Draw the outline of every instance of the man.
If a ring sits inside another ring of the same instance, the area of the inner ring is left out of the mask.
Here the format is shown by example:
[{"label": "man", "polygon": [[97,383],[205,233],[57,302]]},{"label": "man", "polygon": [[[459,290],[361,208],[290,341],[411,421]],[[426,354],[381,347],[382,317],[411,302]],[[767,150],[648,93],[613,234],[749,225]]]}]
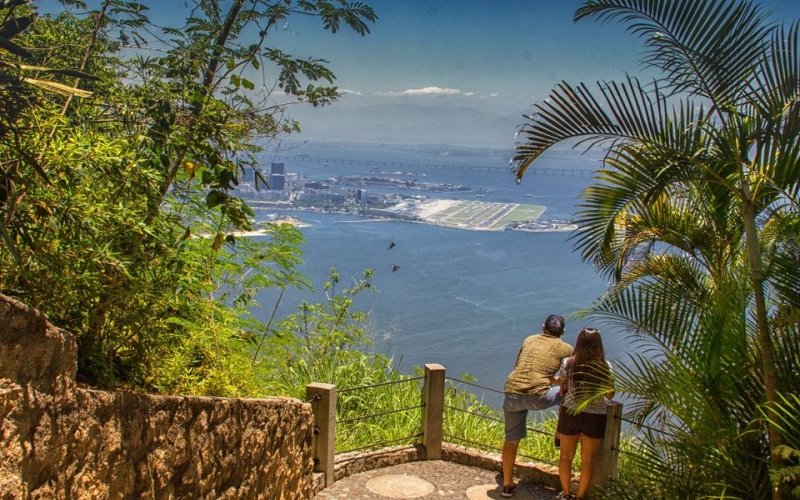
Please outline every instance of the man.
[{"label": "man", "polygon": [[542,333],[529,336],[525,339],[517,357],[514,368],[507,379],[504,388],[504,400],[505,440],[502,453],[503,485],[501,496],[512,497],[516,485],[513,481],[513,472],[519,441],[527,435],[526,421],[529,410],[542,410],[559,404],[564,397],[560,392],[560,379],[556,375],[563,359],[569,357],[573,350],[571,346],[560,339],[565,330],[565,322],[562,316],[556,314],[548,316],[542,327]]}]

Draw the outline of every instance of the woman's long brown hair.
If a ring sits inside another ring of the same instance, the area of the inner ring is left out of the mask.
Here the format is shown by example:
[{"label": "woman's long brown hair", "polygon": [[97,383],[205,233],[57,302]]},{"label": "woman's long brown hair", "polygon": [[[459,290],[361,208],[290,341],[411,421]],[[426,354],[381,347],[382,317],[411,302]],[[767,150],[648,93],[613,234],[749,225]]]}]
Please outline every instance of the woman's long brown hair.
[{"label": "woman's long brown hair", "polygon": [[573,385],[577,388],[583,385],[588,389],[592,386],[607,385],[610,378],[610,372],[605,357],[602,339],[598,330],[594,328],[583,328],[579,334],[574,348],[572,364],[570,368]]}]

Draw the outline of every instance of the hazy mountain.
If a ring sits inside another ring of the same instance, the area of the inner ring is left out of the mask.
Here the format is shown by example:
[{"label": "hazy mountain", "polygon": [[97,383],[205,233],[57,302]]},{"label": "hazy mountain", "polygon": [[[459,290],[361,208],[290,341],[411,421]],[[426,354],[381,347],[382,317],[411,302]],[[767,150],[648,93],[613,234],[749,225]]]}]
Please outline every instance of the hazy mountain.
[{"label": "hazy mountain", "polygon": [[300,122],[303,138],[310,140],[331,141],[381,142],[433,144],[447,144],[506,148],[513,149],[516,129],[523,120],[521,115],[505,116],[467,107],[422,106],[398,104],[344,107],[340,102],[330,107],[313,109],[291,109],[292,117]]}]

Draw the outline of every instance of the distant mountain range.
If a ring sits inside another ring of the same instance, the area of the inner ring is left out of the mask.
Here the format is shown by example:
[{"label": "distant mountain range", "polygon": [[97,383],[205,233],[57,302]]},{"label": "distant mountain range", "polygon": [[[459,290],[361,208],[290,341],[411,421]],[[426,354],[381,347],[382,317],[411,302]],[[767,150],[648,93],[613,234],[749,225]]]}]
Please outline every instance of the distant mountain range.
[{"label": "distant mountain range", "polygon": [[307,108],[290,108],[290,115],[299,121],[303,137],[314,141],[338,141],[433,144],[442,144],[513,149],[515,140],[514,135],[518,127],[524,120],[521,115],[501,115],[466,107],[423,106],[398,104],[359,106],[346,106],[341,102],[329,107],[313,109]]}]

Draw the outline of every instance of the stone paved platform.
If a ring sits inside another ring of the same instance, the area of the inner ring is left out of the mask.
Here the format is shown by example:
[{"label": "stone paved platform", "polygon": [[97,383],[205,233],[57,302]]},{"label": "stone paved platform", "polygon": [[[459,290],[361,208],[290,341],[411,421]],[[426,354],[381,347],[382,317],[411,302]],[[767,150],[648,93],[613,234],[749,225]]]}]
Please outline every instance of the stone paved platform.
[{"label": "stone paved platform", "polygon": [[[359,473],[342,479],[317,494],[314,500],[410,499],[469,500],[501,499],[502,478],[500,474],[489,470],[438,460],[409,462]],[[558,491],[522,481],[513,495],[513,500],[554,500]]]}]

